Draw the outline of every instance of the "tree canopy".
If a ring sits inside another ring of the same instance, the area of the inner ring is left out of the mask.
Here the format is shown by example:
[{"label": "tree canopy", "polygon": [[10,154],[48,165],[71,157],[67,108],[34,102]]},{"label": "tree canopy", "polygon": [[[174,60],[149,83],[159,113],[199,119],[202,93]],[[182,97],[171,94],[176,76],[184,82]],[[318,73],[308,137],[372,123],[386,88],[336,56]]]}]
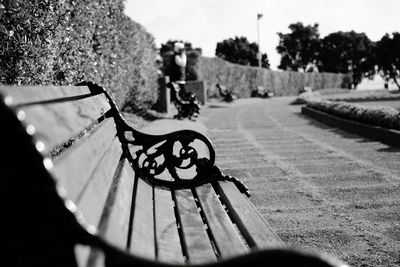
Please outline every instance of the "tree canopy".
[{"label": "tree canopy", "polygon": [[321,47],[321,41],[319,37],[318,24],[304,26],[301,22],[288,25],[291,32],[286,34],[282,33],[277,33],[280,39],[279,44],[276,49],[281,56],[281,60],[280,65],[277,67],[284,70],[292,70],[297,71],[300,69],[305,69],[308,64],[314,62],[318,57]]},{"label": "tree canopy", "polygon": [[[258,66],[258,60],[257,55],[259,46],[254,42],[250,43],[246,37],[236,37],[234,38],[230,38],[217,43],[216,52],[216,56],[230,62],[239,64],[244,65],[254,66]],[[270,66],[267,54],[263,53],[261,60],[261,64],[263,68],[269,68]]]},{"label": "tree canopy", "polygon": [[389,34],[384,35],[381,40],[377,42],[373,52],[374,58],[374,63],[377,65],[379,73],[383,76],[383,78],[387,81],[392,78],[400,90],[400,85],[397,80],[400,75],[400,33],[396,32],[392,34],[392,38]]},{"label": "tree canopy", "polygon": [[372,51],[372,43],[365,33],[358,33],[353,31],[347,32],[343,32],[339,31],[339,32],[332,33],[323,38],[322,43],[322,48],[320,51],[319,59],[323,71],[327,72],[342,73],[351,73],[353,77],[353,82],[354,86],[361,82],[362,77],[373,68],[373,64],[369,56]]},{"label": "tree canopy", "polygon": [[360,83],[363,76],[370,76],[374,71],[374,67],[375,63],[372,58],[374,43],[369,39],[365,33],[358,33],[353,31],[345,32],[340,31],[332,33],[321,39],[318,30],[318,24],[304,26],[300,21],[299,23],[290,24],[289,28],[291,32],[286,34],[278,33],[280,40],[277,50],[281,57],[281,61],[278,68],[286,70],[302,71],[306,70],[307,66],[313,63],[317,66],[320,71],[338,73],[351,73],[353,80],[353,86],[355,87]]}]

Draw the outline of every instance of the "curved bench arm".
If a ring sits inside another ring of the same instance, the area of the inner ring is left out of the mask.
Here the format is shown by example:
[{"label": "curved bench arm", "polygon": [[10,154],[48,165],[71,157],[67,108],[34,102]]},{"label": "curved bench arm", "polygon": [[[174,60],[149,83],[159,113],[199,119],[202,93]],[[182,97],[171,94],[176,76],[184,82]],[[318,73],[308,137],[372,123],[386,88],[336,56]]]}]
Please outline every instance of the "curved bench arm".
[{"label": "curved bench arm", "polygon": [[111,113],[108,115],[114,117],[116,123],[118,136],[122,144],[125,155],[130,162],[135,171],[138,176],[152,184],[173,189],[177,189],[192,188],[196,186],[215,181],[230,181],[234,183],[242,193],[250,196],[248,188],[237,178],[223,174],[221,170],[215,165],[215,151],[210,140],[199,132],[188,130],[183,130],[170,133],[163,135],[149,135],[136,130],[127,124],[111,96],[102,87],[90,82],[85,82],[78,85],[84,85],[88,86],[92,93],[104,93],[106,96],[111,106]]}]

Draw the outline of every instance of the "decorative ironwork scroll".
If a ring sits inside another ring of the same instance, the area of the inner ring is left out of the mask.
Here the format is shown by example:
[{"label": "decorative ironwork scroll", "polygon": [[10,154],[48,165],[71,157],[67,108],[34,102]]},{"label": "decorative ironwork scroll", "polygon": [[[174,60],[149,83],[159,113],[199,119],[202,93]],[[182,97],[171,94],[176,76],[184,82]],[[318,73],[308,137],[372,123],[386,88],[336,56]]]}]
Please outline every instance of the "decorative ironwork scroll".
[{"label": "decorative ironwork scroll", "polygon": [[135,171],[140,178],[145,180],[154,185],[176,189],[190,188],[213,181],[230,181],[235,183],[239,190],[249,196],[249,192],[246,186],[237,178],[223,174],[221,170],[215,165],[215,151],[210,140],[203,135],[195,131],[189,130],[182,130],[163,135],[151,135],[140,132],[129,126],[121,115],[115,103],[108,93],[101,87],[95,84],[89,82],[85,82],[78,85],[87,85],[93,94],[104,93],[107,97],[109,102],[112,107],[108,116],[113,117],[116,123],[118,135],[123,146],[124,152]]}]

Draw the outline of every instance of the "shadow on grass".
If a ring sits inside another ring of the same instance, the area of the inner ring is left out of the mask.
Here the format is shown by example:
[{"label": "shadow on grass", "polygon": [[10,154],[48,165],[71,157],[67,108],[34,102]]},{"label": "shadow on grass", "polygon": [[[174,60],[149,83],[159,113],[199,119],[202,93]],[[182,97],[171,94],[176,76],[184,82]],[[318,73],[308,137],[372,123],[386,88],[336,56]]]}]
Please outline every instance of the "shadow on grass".
[{"label": "shadow on grass", "polygon": [[400,148],[398,147],[385,147],[387,148],[381,148],[376,150],[379,152],[383,152],[396,153],[400,153]]}]

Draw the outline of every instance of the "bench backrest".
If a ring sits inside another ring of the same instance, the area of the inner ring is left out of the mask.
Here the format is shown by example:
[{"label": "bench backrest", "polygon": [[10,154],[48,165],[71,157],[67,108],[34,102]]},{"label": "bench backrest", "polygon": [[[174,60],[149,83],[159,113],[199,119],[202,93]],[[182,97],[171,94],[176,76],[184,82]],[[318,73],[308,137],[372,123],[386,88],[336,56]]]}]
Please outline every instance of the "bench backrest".
[{"label": "bench backrest", "polygon": [[[5,103],[14,110],[28,133],[34,135],[34,144],[36,148],[44,157],[44,164],[56,180],[59,192],[65,192],[68,199],[67,205],[73,211],[75,204],[80,213],[84,215],[85,223],[97,227],[103,236],[116,245],[126,248],[127,242],[134,177],[132,168],[124,157],[121,144],[117,135],[114,118],[108,114],[112,111],[106,95],[96,92],[91,92],[87,86],[25,86],[15,87],[9,86],[0,88]],[[87,261],[90,252],[83,249],[78,252],[80,261]],[[33,173],[31,179],[37,179]],[[111,206],[119,206],[115,209]]]}]

